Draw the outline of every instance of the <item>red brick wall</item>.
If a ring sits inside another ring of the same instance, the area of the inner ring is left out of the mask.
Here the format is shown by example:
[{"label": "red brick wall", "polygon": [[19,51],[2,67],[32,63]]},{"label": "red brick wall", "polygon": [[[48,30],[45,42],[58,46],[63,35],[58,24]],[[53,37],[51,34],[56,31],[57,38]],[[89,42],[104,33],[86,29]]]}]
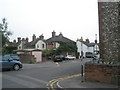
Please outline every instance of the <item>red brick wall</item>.
[{"label": "red brick wall", "polygon": [[53,45],[47,45],[47,49],[50,50],[52,50],[54,48]]},{"label": "red brick wall", "polygon": [[120,77],[119,79],[120,73],[120,66],[116,65],[112,65],[100,64],[87,64],[89,63],[85,64],[85,80],[87,81],[100,82],[105,83],[109,83],[118,84],[119,81],[120,83]]}]

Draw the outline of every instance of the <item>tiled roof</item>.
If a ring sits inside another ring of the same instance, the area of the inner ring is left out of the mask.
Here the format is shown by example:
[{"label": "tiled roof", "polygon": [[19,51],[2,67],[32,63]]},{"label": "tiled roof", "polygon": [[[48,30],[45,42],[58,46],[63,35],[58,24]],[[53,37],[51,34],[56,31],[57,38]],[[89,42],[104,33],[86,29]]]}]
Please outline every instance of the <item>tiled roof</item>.
[{"label": "tiled roof", "polygon": [[53,42],[63,41],[64,42],[74,42],[74,41],[67,38],[63,36],[58,36],[60,35],[53,37],[52,37],[46,40],[47,43],[49,44]]},{"label": "tiled roof", "polygon": [[92,47],[96,45],[95,43],[90,43],[83,41],[81,42],[89,47]]},{"label": "tiled roof", "polygon": [[[34,41],[32,41],[25,44],[27,48],[28,47],[34,48],[36,43],[40,40],[42,39],[38,38]],[[41,40],[45,42],[47,41],[45,40]]]}]

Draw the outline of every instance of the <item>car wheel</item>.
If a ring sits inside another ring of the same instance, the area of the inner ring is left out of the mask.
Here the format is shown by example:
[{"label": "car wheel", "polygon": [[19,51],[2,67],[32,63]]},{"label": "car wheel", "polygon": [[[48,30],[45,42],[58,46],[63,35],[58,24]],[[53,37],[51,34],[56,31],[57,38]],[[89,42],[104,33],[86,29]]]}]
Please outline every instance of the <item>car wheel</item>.
[{"label": "car wheel", "polygon": [[17,71],[21,68],[20,67],[18,64],[15,64],[13,67],[14,70]]}]

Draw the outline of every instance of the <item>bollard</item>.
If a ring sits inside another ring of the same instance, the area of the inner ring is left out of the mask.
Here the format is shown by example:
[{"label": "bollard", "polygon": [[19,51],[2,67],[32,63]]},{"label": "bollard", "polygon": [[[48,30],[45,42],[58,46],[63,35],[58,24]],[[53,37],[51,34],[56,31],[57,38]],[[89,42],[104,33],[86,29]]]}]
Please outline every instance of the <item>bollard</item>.
[{"label": "bollard", "polygon": [[81,78],[82,78],[81,82],[83,82],[84,74],[84,67],[85,66],[81,65]]}]

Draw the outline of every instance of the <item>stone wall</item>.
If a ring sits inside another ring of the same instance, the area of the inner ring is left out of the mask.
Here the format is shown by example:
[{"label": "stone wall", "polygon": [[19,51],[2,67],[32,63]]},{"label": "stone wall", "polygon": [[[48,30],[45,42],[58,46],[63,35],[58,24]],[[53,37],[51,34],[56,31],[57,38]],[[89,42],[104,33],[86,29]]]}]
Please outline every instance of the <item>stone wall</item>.
[{"label": "stone wall", "polygon": [[97,64],[99,63],[94,64],[90,63],[86,63],[85,66],[85,80],[88,81],[99,82],[104,83],[117,84],[118,85],[119,84],[120,86],[120,65],[112,64]]},{"label": "stone wall", "polygon": [[106,60],[110,60],[115,61],[113,60],[120,61],[120,2],[98,2],[99,19],[99,37],[100,41],[99,39],[100,45],[100,55],[102,59]]}]

